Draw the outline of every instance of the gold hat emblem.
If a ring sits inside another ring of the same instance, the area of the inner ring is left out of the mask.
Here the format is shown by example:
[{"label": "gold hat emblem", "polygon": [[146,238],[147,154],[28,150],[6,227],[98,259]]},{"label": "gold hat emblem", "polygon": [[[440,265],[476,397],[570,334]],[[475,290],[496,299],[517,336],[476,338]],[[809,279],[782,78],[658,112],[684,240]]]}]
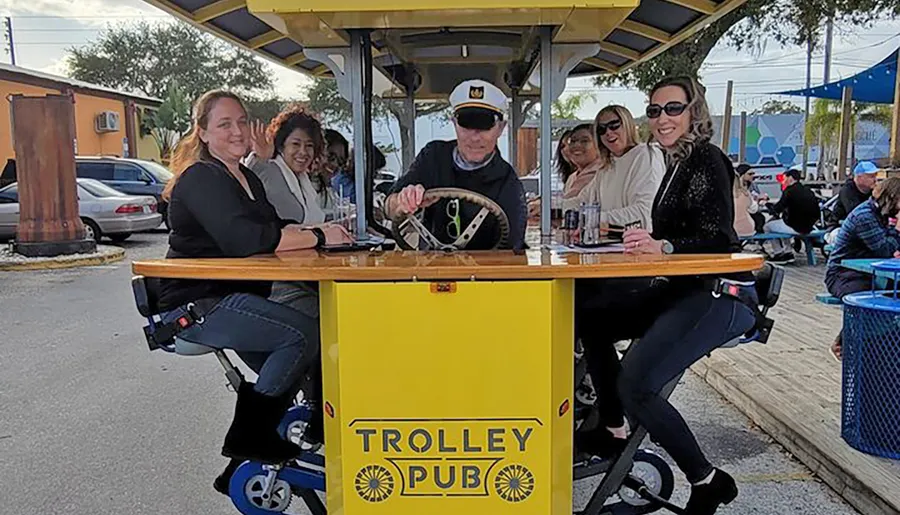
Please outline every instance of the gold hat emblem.
[{"label": "gold hat emblem", "polygon": [[470,99],[479,99],[479,100],[484,98],[484,87],[480,86],[470,86],[469,95]]}]

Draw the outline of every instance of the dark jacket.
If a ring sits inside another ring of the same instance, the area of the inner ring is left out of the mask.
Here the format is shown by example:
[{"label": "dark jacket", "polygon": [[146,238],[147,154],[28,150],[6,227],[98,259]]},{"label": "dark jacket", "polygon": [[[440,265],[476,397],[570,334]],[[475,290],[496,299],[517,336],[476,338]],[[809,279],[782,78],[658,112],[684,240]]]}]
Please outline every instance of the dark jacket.
[{"label": "dark jacket", "polygon": [[866,193],[861,192],[852,178],[848,179],[841,188],[837,202],[832,213],[833,221],[836,224],[846,219],[851,212],[858,206],[870,198],[872,192]]},{"label": "dark jacket", "polygon": [[[255,200],[250,199],[243,187],[221,162],[215,160],[210,162],[198,162],[188,168],[178,179],[170,197],[168,218],[171,231],[166,258],[204,258],[243,257],[274,252],[280,242],[282,229],[287,223],[278,218],[273,206],[267,201],[264,188],[258,177],[246,167],[241,167]],[[159,309],[166,311],[198,299],[223,297],[232,293],[251,293],[267,298],[271,291],[271,281],[231,281],[164,279],[160,282]]]},{"label": "dark jacket", "polygon": [[[719,148],[708,141],[696,145],[690,156],[676,167],[669,167],[664,177],[654,202],[652,215],[654,239],[670,241],[676,254],[736,253],[740,251],[741,247],[734,228],[734,207],[732,189],[735,176],[732,164]],[[729,276],[737,280],[752,280],[751,274],[738,274]]]},{"label": "dark jacket", "polygon": [[[443,187],[455,187],[479,193],[496,202],[507,215],[510,225],[510,233],[507,248],[523,249],[527,216],[524,189],[513,167],[496,152],[491,160],[483,167],[473,171],[459,169],[455,164],[453,154],[457,141],[434,141],[424,147],[410,167],[409,171],[395,183],[391,193],[396,193],[410,185],[421,184],[426,190]],[[424,225],[436,238],[445,243],[452,243],[455,239],[447,232],[450,218],[447,214],[447,201],[442,201],[425,209]],[[489,217],[466,247],[467,250],[483,250],[491,248],[496,232],[500,229],[494,217]],[[460,202],[461,229],[464,230],[480,210],[478,206],[465,202]]]},{"label": "dark jacket", "polygon": [[773,212],[781,215],[784,222],[790,227],[801,234],[806,234],[812,231],[815,224],[820,218],[820,210],[819,201],[811,189],[798,181],[786,188],[778,202],[770,205]]}]

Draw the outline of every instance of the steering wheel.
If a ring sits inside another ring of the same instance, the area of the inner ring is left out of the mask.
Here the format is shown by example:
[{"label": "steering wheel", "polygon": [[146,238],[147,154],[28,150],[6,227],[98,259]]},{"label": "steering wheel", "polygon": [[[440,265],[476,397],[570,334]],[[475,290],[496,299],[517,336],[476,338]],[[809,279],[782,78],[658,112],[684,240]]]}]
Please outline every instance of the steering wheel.
[{"label": "steering wheel", "polygon": [[[422,210],[406,216],[402,219],[392,224],[394,239],[400,248],[406,250],[442,250],[446,251],[463,250],[481,227],[489,215],[493,215],[499,223],[499,230],[492,248],[495,249],[503,245],[507,244],[510,232],[510,225],[507,215],[498,204],[486,196],[465,189],[451,188],[436,188],[425,191],[423,198],[423,204],[431,205],[442,199],[464,201],[480,206],[480,210],[466,228],[460,231],[459,235],[454,242],[447,244],[443,243],[429,231],[417,216]],[[418,244],[410,242],[411,236],[418,236]]]}]

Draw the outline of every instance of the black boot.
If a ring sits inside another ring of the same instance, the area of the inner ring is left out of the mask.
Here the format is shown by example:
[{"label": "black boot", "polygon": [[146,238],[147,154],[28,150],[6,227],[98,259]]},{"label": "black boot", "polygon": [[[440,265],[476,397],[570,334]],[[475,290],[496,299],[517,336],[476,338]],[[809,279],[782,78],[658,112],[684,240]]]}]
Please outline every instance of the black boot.
[{"label": "black boot", "polygon": [[719,469],[715,469],[712,481],[708,484],[692,486],[690,498],[684,513],[687,515],[713,515],[721,504],[728,505],[738,496],[738,489],[734,480],[730,475]]},{"label": "black boot", "polygon": [[232,458],[224,470],[214,481],[214,489],[218,492],[229,497],[229,488],[230,480],[235,471],[243,462],[242,460]]},{"label": "black boot", "polygon": [[222,450],[224,456],[236,459],[256,461],[269,464],[281,463],[298,457],[302,451],[300,447],[281,438],[277,429],[286,409],[286,397],[274,397],[255,392],[253,384],[244,382],[239,388],[233,423],[226,435]]},{"label": "black boot", "polygon": [[577,450],[604,459],[614,458],[621,454],[627,444],[627,440],[615,437],[607,428],[602,425],[590,430],[575,432],[574,443]]}]

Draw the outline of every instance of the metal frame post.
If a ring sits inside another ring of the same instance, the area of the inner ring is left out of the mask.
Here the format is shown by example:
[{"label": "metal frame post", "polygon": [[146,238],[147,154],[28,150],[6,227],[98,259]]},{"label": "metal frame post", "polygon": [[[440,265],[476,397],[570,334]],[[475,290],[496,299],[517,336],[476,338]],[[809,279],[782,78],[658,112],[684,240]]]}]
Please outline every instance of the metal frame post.
[{"label": "metal frame post", "polygon": [[522,122],[522,102],[517,89],[513,88],[511,94],[511,105],[508,123],[509,159],[510,163],[517,172],[520,176],[524,171],[518,169],[518,132]]},{"label": "metal frame post", "polygon": [[727,83],[725,106],[722,124],[721,134],[722,140],[721,149],[727,156],[729,153],[730,141],[732,117],[733,82],[733,81],[729,80]]},{"label": "metal frame post", "polygon": [[361,31],[350,30],[350,61],[347,67],[350,77],[353,134],[352,134],[354,153],[354,175],[356,200],[356,219],[355,236],[362,239],[367,233],[367,225],[365,200],[366,156],[368,152],[366,144],[366,135],[363,86],[364,71],[363,40]]},{"label": "metal frame post", "polygon": [[404,165],[399,175],[406,174],[407,167],[411,165],[415,158],[416,152],[416,117],[415,91],[412,86],[408,86],[405,99],[405,107],[404,111],[407,118],[407,123],[409,128],[409,135],[407,143],[409,148],[402,149]]},{"label": "metal frame post", "polygon": [[540,141],[540,157],[541,215],[541,239],[543,244],[549,244],[551,237],[551,204],[552,200],[551,187],[551,170],[552,136],[551,116],[553,96],[552,80],[553,72],[552,47],[552,38],[553,26],[540,26],[540,78],[541,118]]}]

